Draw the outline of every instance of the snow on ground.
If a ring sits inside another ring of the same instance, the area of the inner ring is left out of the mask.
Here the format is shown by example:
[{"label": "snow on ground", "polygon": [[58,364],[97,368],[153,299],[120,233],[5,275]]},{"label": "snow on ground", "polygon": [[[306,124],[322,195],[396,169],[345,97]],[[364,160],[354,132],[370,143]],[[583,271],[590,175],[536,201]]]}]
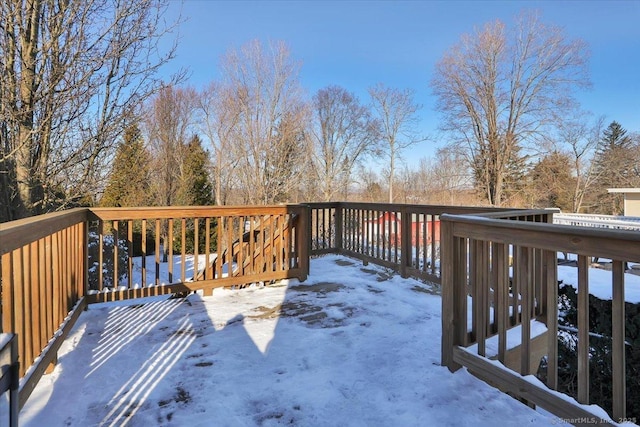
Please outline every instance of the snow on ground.
[{"label": "snow on ground", "polygon": [[59,352],[59,362],[53,373],[42,378],[20,415],[21,426],[243,426],[266,425],[329,426],[435,426],[552,425],[559,420],[533,410],[470,375],[464,368],[453,374],[440,365],[441,298],[422,282],[404,279],[376,266],[364,266],[358,261],[332,255],[311,260],[311,275],[303,284],[294,280],[273,285],[236,290],[217,289],[211,298],[193,294],[184,299],[152,299],[92,305],[81,317]]},{"label": "snow on ground", "polygon": [[[612,284],[612,272],[607,270],[596,268],[589,268],[589,293],[603,300],[611,300],[613,287]],[[640,303],[640,276],[634,274],[624,273],[625,291],[625,301],[634,304]],[[563,281],[564,284],[572,286],[577,289],[578,279],[578,269],[574,266],[564,266],[560,265],[558,268],[558,279]]]}]

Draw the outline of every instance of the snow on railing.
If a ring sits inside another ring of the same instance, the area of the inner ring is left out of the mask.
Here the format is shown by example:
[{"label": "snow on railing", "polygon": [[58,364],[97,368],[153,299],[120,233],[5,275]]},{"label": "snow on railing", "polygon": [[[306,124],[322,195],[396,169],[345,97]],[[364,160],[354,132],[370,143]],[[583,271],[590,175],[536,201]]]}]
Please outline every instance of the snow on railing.
[{"label": "snow on railing", "polygon": [[616,229],[623,230],[640,231],[640,217],[606,215],[584,214],[566,214],[560,213],[554,215],[553,220],[554,224],[588,227]]}]

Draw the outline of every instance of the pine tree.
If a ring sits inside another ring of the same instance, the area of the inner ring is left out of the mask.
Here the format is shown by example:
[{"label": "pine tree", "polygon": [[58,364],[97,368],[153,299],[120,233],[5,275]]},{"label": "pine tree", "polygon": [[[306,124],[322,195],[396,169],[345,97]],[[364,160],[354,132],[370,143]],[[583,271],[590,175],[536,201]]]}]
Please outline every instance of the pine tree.
[{"label": "pine tree", "polygon": [[594,157],[594,169],[597,180],[598,188],[595,194],[596,199],[594,204],[596,212],[602,214],[622,214],[623,208],[623,202],[620,196],[616,194],[609,194],[606,189],[620,187],[631,187],[638,183],[637,177],[634,172],[636,165],[636,156],[633,141],[622,126],[614,120],[604,131]]},{"label": "pine tree", "polygon": [[533,197],[533,206],[542,208],[551,207],[556,207],[568,212],[572,212],[572,189],[575,185],[575,177],[571,176],[571,171],[568,165],[571,161],[568,155],[557,151],[553,151],[542,158],[533,168],[530,174],[531,189],[531,193]]},{"label": "pine tree", "polygon": [[202,142],[198,136],[194,135],[187,144],[183,161],[181,167],[182,171],[177,196],[178,203],[183,205],[196,206],[204,206],[214,204],[213,197],[213,187],[209,173],[210,168],[208,152],[202,146]]},{"label": "pine tree", "polygon": [[[147,150],[138,125],[131,125],[125,131],[122,141],[118,147],[106,187],[100,202],[102,207],[133,207],[149,205],[150,155]],[[132,256],[142,255],[142,230],[140,222],[134,222],[133,228]],[[154,253],[154,237],[152,231],[147,230],[147,253]],[[126,236],[128,224],[122,224],[122,235]]]},{"label": "pine tree", "polygon": [[[194,135],[185,147],[185,156],[182,161],[181,168],[181,175],[176,197],[177,204],[188,206],[206,206],[214,204],[213,193],[213,186],[209,175],[210,163],[208,152],[202,146],[202,142],[198,136]],[[195,237],[193,220],[189,220],[186,233],[185,251],[192,254],[194,250],[194,239]],[[199,221],[198,228],[199,237],[198,248],[200,253],[205,252],[205,221]],[[216,227],[212,223],[210,231],[210,240],[215,247],[215,234]],[[178,251],[181,250],[181,244],[177,239],[174,243],[174,249]]]},{"label": "pine tree", "polygon": [[126,129],[122,142],[118,147],[106,188],[100,201],[100,206],[111,207],[144,206],[148,204],[149,178],[149,155],[145,147],[141,133],[137,125],[132,125]]}]

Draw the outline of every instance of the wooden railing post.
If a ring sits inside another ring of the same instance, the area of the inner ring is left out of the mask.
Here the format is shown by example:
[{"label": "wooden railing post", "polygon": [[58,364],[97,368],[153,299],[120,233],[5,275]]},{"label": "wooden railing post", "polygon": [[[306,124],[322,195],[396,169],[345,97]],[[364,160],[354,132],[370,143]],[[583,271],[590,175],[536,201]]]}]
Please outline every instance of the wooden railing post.
[{"label": "wooden railing post", "polygon": [[335,208],[335,219],[334,217],[335,225],[335,234],[336,232],[335,241],[338,254],[341,253],[343,249],[343,240],[344,220],[342,204],[340,203],[336,203]]},{"label": "wooden railing post", "polygon": [[441,356],[441,364],[453,372],[462,366],[454,362],[453,357],[453,349],[456,344],[456,337],[459,335],[455,325],[460,321],[454,317],[455,309],[455,286],[464,285],[455,283],[454,276],[454,261],[456,258],[453,230],[453,223],[441,218],[441,270],[442,288],[441,292],[442,296],[442,311],[441,315],[442,323]]},{"label": "wooden railing post", "polygon": [[544,314],[546,315],[546,324],[548,331],[548,338],[547,346],[548,350],[547,359],[547,386],[553,390],[558,390],[558,291],[557,268],[557,257],[556,252],[548,250],[543,250],[544,285],[547,290],[546,296],[547,300]]},{"label": "wooden railing post", "polygon": [[89,220],[87,217],[84,222],[84,228],[83,237],[84,241],[82,243],[83,250],[82,255],[84,261],[83,266],[83,284],[82,282],[83,290],[81,296],[87,295],[89,290],[89,232],[90,234],[89,225]]},{"label": "wooden railing post", "polygon": [[298,216],[298,221],[295,234],[296,240],[296,245],[298,252],[298,266],[301,271],[300,281],[305,281],[310,271],[310,264],[309,259],[311,248],[312,233],[311,229],[312,225],[311,216],[311,208],[307,205],[303,205]]},{"label": "wooden railing post", "polygon": [[577,399],[579,403],[585,404],[589,404],[589,307],[589,272],[588,256],[578,255],[578,304],[577,308],[578,324],[578,342],[577,346],[578,362],[578,388]]},{"label": "wooden railing post", "polygon": [[625,320],[626,322],[625,307],[624,268],[622,261],[613,261],[612,270],[612,295],[613,299],[612,304],[612,360],[613,418],[619,420],[626,417],[626,381],[625,342]]},{"label": "wooden railing post", "polygon": [[401,276],[404,278],[408,278],[407,269],[410,265],[412,257],[412,244],[411,233],[412,227],[411,214],[404,206],[401,210],[401,231],[400,229],[401,239],[400,246],[401,250],[400,269]]}]

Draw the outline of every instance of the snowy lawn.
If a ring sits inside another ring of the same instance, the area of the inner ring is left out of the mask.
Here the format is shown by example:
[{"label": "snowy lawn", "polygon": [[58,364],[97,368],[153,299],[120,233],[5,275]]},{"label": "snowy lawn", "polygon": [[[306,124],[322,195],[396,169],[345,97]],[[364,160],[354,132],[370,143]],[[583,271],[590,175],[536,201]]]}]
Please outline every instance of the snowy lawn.
[{"label": "snowy lawn", "polygon": [[431,294],[429,286],[416,280],[404,279],[376,266],[362,266],[361,262],[338,256],[327,256],[311,260],[311,274],[306,282],[291,281],[240,290],[216,290],[211,298],[193,294],[184,299],[152,299],[92,305],[80,318],[59,353],[59,363],[52,374],[44,376],[21,413],[20,424],[25,427],[56,426],[242,426],[265,425],[326,426],[439,426],[550,425],[558,420],[535,411],[473,377],[464,368],[453,374],[440,365],[441,297]]}]

